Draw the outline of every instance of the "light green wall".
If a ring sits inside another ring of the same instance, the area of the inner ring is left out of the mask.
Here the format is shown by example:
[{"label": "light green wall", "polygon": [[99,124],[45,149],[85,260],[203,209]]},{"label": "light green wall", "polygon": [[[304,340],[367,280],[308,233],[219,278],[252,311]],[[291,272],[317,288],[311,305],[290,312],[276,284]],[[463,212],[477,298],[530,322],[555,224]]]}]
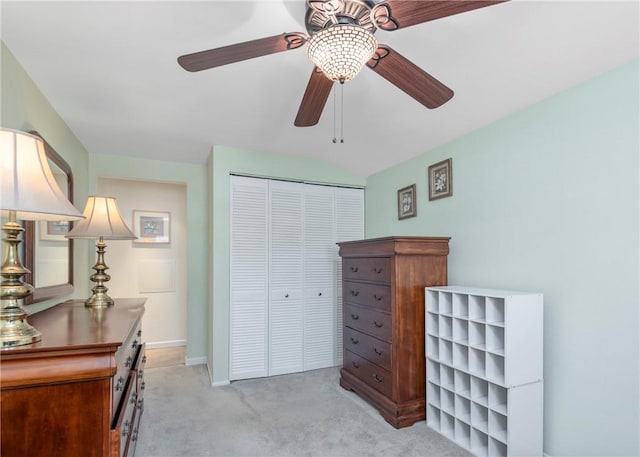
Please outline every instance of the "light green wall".
[{"label": "light green wall", "polygon": [[[389,235],[425,235],[452,236],[449,270],[449,284],[537,291],[545,294],[544,343],[545,410],[544,421],[544,452],[551,456],[639,455],[639,268],[639,124],[639,62],[635,61],[407,162],[367,178],[366,230],[369,237]],[[426,174],[429,165],[449,157],[453,159],[453,197],[429,202]],[[410,220],[397,221],[396,190],[413,183],[417,185],[418,215]]]},{"label": "light green wall", "polygon": [[185,184],[187,191],[187,234],[188,238],[187,255],[187,359],[198,359],[206,356],[208,352],[207,337],[208,305],[209,300],[207,287],[209,275],[207,242],[209,235],[207,197],[207,166],[162,161],[131,158],[111,155],[91,154],[89,158],[89,181],[91,185],[90,192],[94,192],[99,177],[158,181]]},{"label": "light green wall", "polygon": [[[3,42],[1,46],[0,126],[23,131],[37,130],[46,140],[71,166],[74,178],[74,201],[77,208],[82,211],[87,195],[88,183],[87,179],[88,153],[21,66]],[[74,277],[75,289],[72,295],[66,296],[27,306],[26,308],[29,313],[40,311],[66,299],[83,297],[88,294],[89,273],[82,265],[86,264],[88,250],[84,243],[76,243],[74,250]]]},{"label": "light green wall", "polygon": [[212,183],[213,247],[213,267],[212,271],[213,293],[213,307],[212,352],[210,353],[209,366],[214,384],[226,383],[229,378],[229,248],[229,174],[235,173],[319,182],[364,186],[365,182],[363,178],[339,169],[321,161],[240,150],[221,146],[215,146],[210,159],[210,170]]}]

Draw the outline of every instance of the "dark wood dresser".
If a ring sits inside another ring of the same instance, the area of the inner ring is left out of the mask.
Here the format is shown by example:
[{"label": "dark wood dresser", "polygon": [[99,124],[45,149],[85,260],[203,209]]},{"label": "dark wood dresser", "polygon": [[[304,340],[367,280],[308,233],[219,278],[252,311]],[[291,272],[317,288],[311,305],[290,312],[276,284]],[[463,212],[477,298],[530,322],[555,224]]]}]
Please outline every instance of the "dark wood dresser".
[{"label": "dark wood dresser", "polygon": [[425,418],[425,340],[424,287],[447,284],[447,261],[449,237],[387,237],[339,243],[342,267],[344,314],[344,361],[339,385],[358,394],[377,408],[386,421],[397,428],[408,426]]},{"label": "dark wood dresser", "polygon": [[1,426],[0,454],[4,456],[117,457],[134,455],[138,426],[143,409],[145,346],[142,342],[141,322],[146,299],[116,299],[114,306],[104,309],[85,308],[83,301],[70,300],[31,316],[28,321],[43,334],[41,342],[0,350]]}]

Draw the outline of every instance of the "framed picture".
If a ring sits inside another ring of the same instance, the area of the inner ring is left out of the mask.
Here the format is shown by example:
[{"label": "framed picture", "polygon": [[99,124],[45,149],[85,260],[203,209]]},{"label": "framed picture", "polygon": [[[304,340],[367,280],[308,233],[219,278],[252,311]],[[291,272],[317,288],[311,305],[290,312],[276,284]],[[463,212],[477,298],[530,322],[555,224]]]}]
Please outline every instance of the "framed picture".
[{"label": "framed picture", "polygon": [[398,206],[398,219],[403,219],[416,216],[417,212],[416,203],[416,185],[414,184],[407,187],[397,190]]},{"label": "framed picture", "polygon": [[70,221],[48,221],[40,221],[39,228],[39,236],[40,240],[47,241],[57,241],[66,242],[69,240],[64,236],[70,231]]},{"label": "framed picture", "polygon": [[429,199],[429,201],[451,196],[452,194],[452,159],[450,158],[434,164],[428,167]]},{"label": "framed picture", "polygon": [[162,243],[170,243],[170,212],[145,211],[133,210],[134,229],[134,233],[138,238],[132,242],[141,244]]}]

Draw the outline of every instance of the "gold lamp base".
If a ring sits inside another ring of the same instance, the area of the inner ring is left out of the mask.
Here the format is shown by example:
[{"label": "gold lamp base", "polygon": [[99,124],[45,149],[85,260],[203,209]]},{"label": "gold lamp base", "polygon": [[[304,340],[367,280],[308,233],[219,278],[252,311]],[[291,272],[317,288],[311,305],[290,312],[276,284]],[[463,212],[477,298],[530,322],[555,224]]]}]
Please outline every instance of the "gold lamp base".
[{"label": "gold lamp base", "polygon": [[96,263],[92,268],[97,272],[90,276],[91,280],[96,283],[96,286],[92,288],[93,295],[85,301],[85,307],[94,308],[100,308],[114,305],[114,301],[107,293],[109,289],[103,284],[112,278],[105,272],[109,268],[104,261],[104,256],[106,245],[104,242],[103,237],[100,237],[97,244],[97,251],[98,257]]},{"label": "gold lamp base", "polygon": [[4,348],[34,343],[41,340],[41,333],[26,322],[28,315],[21,305],[25,297],[29,296],[33,291],[33,287],[23,282],[21,277],[30,272],[21,264],[18,254],[18,245],[21,241],[20,234],[25,230],[15,221],[15,211],[10,211],[8,221],[1,227],[6,236],[3,240],[6,244],[4,261],[0,269],[2,280],[0,287],[0,347]]}]

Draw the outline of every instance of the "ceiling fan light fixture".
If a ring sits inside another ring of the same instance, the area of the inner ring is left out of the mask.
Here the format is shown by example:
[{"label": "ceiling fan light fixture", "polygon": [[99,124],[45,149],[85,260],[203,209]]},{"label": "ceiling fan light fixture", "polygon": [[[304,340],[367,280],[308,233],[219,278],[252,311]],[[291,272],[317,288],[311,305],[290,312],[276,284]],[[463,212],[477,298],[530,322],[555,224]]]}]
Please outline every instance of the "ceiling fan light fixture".
[{"label": "ceiling fan light fixture", "polygon": [[350,24],[337,24],[317,32],[309,39],[307,52],[310,60],[330,79],[337,82],[343,83],[352,79],[358,74],[366,63],[373,55],[377,48],[377,41],[371,31],[361,26]]}]

